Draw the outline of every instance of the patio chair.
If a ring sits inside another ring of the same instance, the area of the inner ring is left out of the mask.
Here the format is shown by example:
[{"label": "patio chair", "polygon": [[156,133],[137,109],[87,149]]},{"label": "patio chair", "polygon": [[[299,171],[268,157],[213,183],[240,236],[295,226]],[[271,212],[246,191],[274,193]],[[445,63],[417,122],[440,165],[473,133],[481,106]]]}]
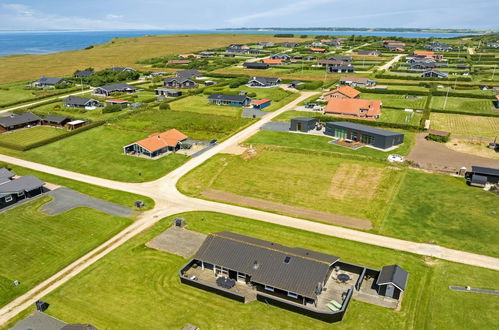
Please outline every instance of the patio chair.
[{"label": "patio chair", "polygon": [[339,309],[332,305],[333,304],[327,303],[326,306],[327,307],[332,311],[335,312],[339,311]]},{"label": "patio chair", "polygon": [[342,305],[343,304],[341,304],[335,300],[331,300],[330,303],[336,307],[340,309],[341,309]]}]

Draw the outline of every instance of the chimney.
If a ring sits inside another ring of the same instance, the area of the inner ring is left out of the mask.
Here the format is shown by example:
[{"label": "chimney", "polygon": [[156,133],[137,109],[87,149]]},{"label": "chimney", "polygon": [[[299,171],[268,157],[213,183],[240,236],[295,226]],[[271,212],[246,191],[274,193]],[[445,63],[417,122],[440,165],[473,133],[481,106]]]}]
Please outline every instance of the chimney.
[{"label": "chimney", "polygon": [[259,265],[257,261],[255,260],[253,264],[253,267],[251,267],[255,270],[257,270],[259,267]]}]

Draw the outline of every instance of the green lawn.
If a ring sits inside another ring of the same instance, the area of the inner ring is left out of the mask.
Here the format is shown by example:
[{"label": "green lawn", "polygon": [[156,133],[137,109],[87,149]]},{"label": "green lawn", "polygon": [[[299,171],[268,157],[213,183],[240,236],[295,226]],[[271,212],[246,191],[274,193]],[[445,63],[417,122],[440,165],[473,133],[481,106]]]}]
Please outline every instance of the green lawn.
[{"label": "green lawn", "polygon": [[361,93],[360,97],[363,99],[382,100],[383,107],[394,108],[402,108],[419,109],[423,109],[426,101],[427,96],[419,96],[415,99],[410,99],[406,98],[406,95],[392,94],[370,93]]},{"label": "green lawn", "polygon": [[[263,130],[258,133],[246,141],[247,144],[262,145],[271,145],[296,149],[302,149],[307,152],[324,151],[362,157],[363,156],[380,160],[386,160],[389,153],[366,147],[354,150],[328,143],[333,138],[320,136],[297,134],[285,132],[267,131]],[[414,144],[414,133],[397,130],[393,131],[399,131],[405,134],[404,139],[405,142],[392,152],[402,155],[407,155]]]},{"label": "green lawn", "polygon": [[433,112],[430,116],[431,124],[432,129],[448,131],[455,135],[461,136],[478,137],[493,139],[498,136],[499,128],[499,117],[473,116],[474,115],[455,114],[437,113]]},{"label": "green lawn", "polygon": [[58,136],[65,134],[68,131],[64,129],[46,126],[37,126],[32,128],[17,130],[0,134],[0,142],[6,142],[4,143],[14,144],[22,147]]},{"label": "green lawn", "polygon": [[[259,148],[258,155],[248,160],[239,156],[224,154],[217,155],[182,178],[179,183],[179,188],[188,195],[200,196],[204,190],[218,190],[269,201],[337,214],[371,220],[374,224],[382,217],[402,172],[384,167],[384,163],[350,159],[337,154],[283,150]],[[349,177],[348,182],[343,181],[345,177]]]},{"label": "green lawn", "polygon": [[28,102],[34,98],[44,97],[48,97],[54,94],[57,94],[64,90],[52,89],[26,89],[26,85],[30,82],[24,81],[26,82],[20,82],[4,84],[0,85],[0,108],[8,104],[16,102]]},{"label": "green lawn", "polygon": [[419,256],[256,221],[214,213],[201,212],[176,215],[186,219],[189,229],[205,233],[227,230],[291,246],[299,246],[322,252],[340,256],[342,260],[378,269],[384,265],[397,263],[410,273],[407,288],[402,305],[402,309],[398,311],[352,300],[343,321],[333,325],[256,301],[244,304],[180,283],[177,271],[188,261],[181,257],[147,248],[143,245],[167,228],[173,217],[163,220],[152,228],[129,241],[43,299],[51,304],[48,314],[70,323],[91,323],[99,329],[179,329],[189,323],[204,329],[214,328],[229,329],[328,329],[339,327],[349,329],[491,329],[499,327],[499,321],[494,315],[499,306],[496,296],[471,293],[454,292],[448,289],[448,285],[455,285],[497,289],[494,285],[499,272],[437,260],[428,265]]},{"label": "green lawn", "polygon": [[[39,206],[51,200],[49,196],[45,196],[12,209],[0,213],[0,240],[3,244],[0,244],[0,306],[4,305],[16,297],[22,294],[75,260],[99,245],[120,231],[132,222],[133,220],[109,215],[88,208],[77,208],[56,216],[48,216],[38,211]],[[16,279],[22,284],[16,287],[11,284]]]},{"label": "green lawn", "polygon": [[499,215],[492,212],[499,212],[498,196],[480,189],[467,186],[464,180],[444,175],[430,174],[411,170],[407,172],[400,185],[400,190],[391,203],[390,211],[381,225],[380,232],[384,235],[399,237],[413,241],[437,244],[456,249],[499,257],[499,246],[496,241],[499,236]]},{"label": "green lawn", "polygon": [[446,96],[434,96],[431,100],[430,105],[431,109],[435,110],[446,111],[455,111],[464,113],[475,114],[485,114],[494,115],[498,116],[497,111],[492,110],[493,106],[493,98],[485,99],[470,98],[458,97],[448,97],[445,105]]},{"label": "green lawn", "polygon": [[193,95],[170,103],[171,109],[177,111],[184,111],[212,115],[227,116],[236,117],[240,117],[242,112],[242,107],[213,105],[208,104],[208,95]]}]

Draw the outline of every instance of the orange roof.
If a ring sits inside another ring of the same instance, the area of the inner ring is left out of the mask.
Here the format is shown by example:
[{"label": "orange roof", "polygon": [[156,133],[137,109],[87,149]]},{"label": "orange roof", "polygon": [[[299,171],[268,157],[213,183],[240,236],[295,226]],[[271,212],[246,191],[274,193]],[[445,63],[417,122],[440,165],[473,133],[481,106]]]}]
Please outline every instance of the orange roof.
[{"label": "orange roof", "polygon": [[316,52],[324,52],[327,50],[324,48],[310,48],[311,51]]},{"label": "orange roof", "polygon": [[183,58],[196,57],[196,54],[190,53],[192,54],[180,54],[179,57]]},{"label": "orange roof", "polygon": [[263,63],[268,64],[282,64],[284,60],[282,59],[265,59],[264,58]]},{"label": "orange roof", "polygon": [[126,103],[129,101],[118,99],[108,99],[110,100],[106,100],[106,102],[115,103]]},{"label": "orange roof", "polygon": [[269,99],[263,99],[261,100],[257,100],[250,102],[253,104],[259,105],[272,101]]},{"label": "orange roof", "polygon": [[499,100],[499,95],[496,95],[496,98],[498,102]]},{"label": "orange roof", "polygon": [[349,98],[354,98],[361,94],[360,93],[360,92],[354,88],[346,85],[333,90],[328,92],[323,95],[323,97],[326,96],[334,94],[339,93]]},{"label": "orange roof", "polygon": [[324,111],[327,114],[352,116],[365,117],[372,117],[379,116],[382,103],[380,100],[351,99],[347,98],[332,98],[328,103]]},{"label": "orange roof", "polygon": [[432,51],[414,51],[413,54],[416,55],[421,56],[432,57],[436,54]]},{"label": "orange roof", "polygon": [[151,135],[147,138],[136,142],[138,144],[151,152],[153,152],[166,147],[174,147],[181,141],[187,138],[187,136],[175,129],[171,129],[162,133],[156,133]]}]

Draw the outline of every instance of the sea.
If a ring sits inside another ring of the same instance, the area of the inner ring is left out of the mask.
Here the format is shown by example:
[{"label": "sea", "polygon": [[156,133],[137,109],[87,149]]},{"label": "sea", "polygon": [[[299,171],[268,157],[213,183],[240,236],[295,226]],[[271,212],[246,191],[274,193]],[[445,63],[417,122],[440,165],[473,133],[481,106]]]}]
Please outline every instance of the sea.
[{"label": "sea", "polygon": [[466,34],[454,33],[408,32],[381,32],[359,31],[304,31],[296,30],[290,31],[260,30],[133,30],[127,31],[121,30],[119,31],[42,31],[38,32],[28,31],[0,31],[0,56],[27,54],[45,54],[65,51],[82,49],[88,46],[107,42],[114,38],[123,37],[137,37],[151,35],[180,34],[234,33],[247,34],[261,33],[259,34],[266,34],[286,33],[316,35],[343,35],[347,36],[356,35],[370,36],[393,37],[425,38],[432,37],[456,37],[463,36]]}]

